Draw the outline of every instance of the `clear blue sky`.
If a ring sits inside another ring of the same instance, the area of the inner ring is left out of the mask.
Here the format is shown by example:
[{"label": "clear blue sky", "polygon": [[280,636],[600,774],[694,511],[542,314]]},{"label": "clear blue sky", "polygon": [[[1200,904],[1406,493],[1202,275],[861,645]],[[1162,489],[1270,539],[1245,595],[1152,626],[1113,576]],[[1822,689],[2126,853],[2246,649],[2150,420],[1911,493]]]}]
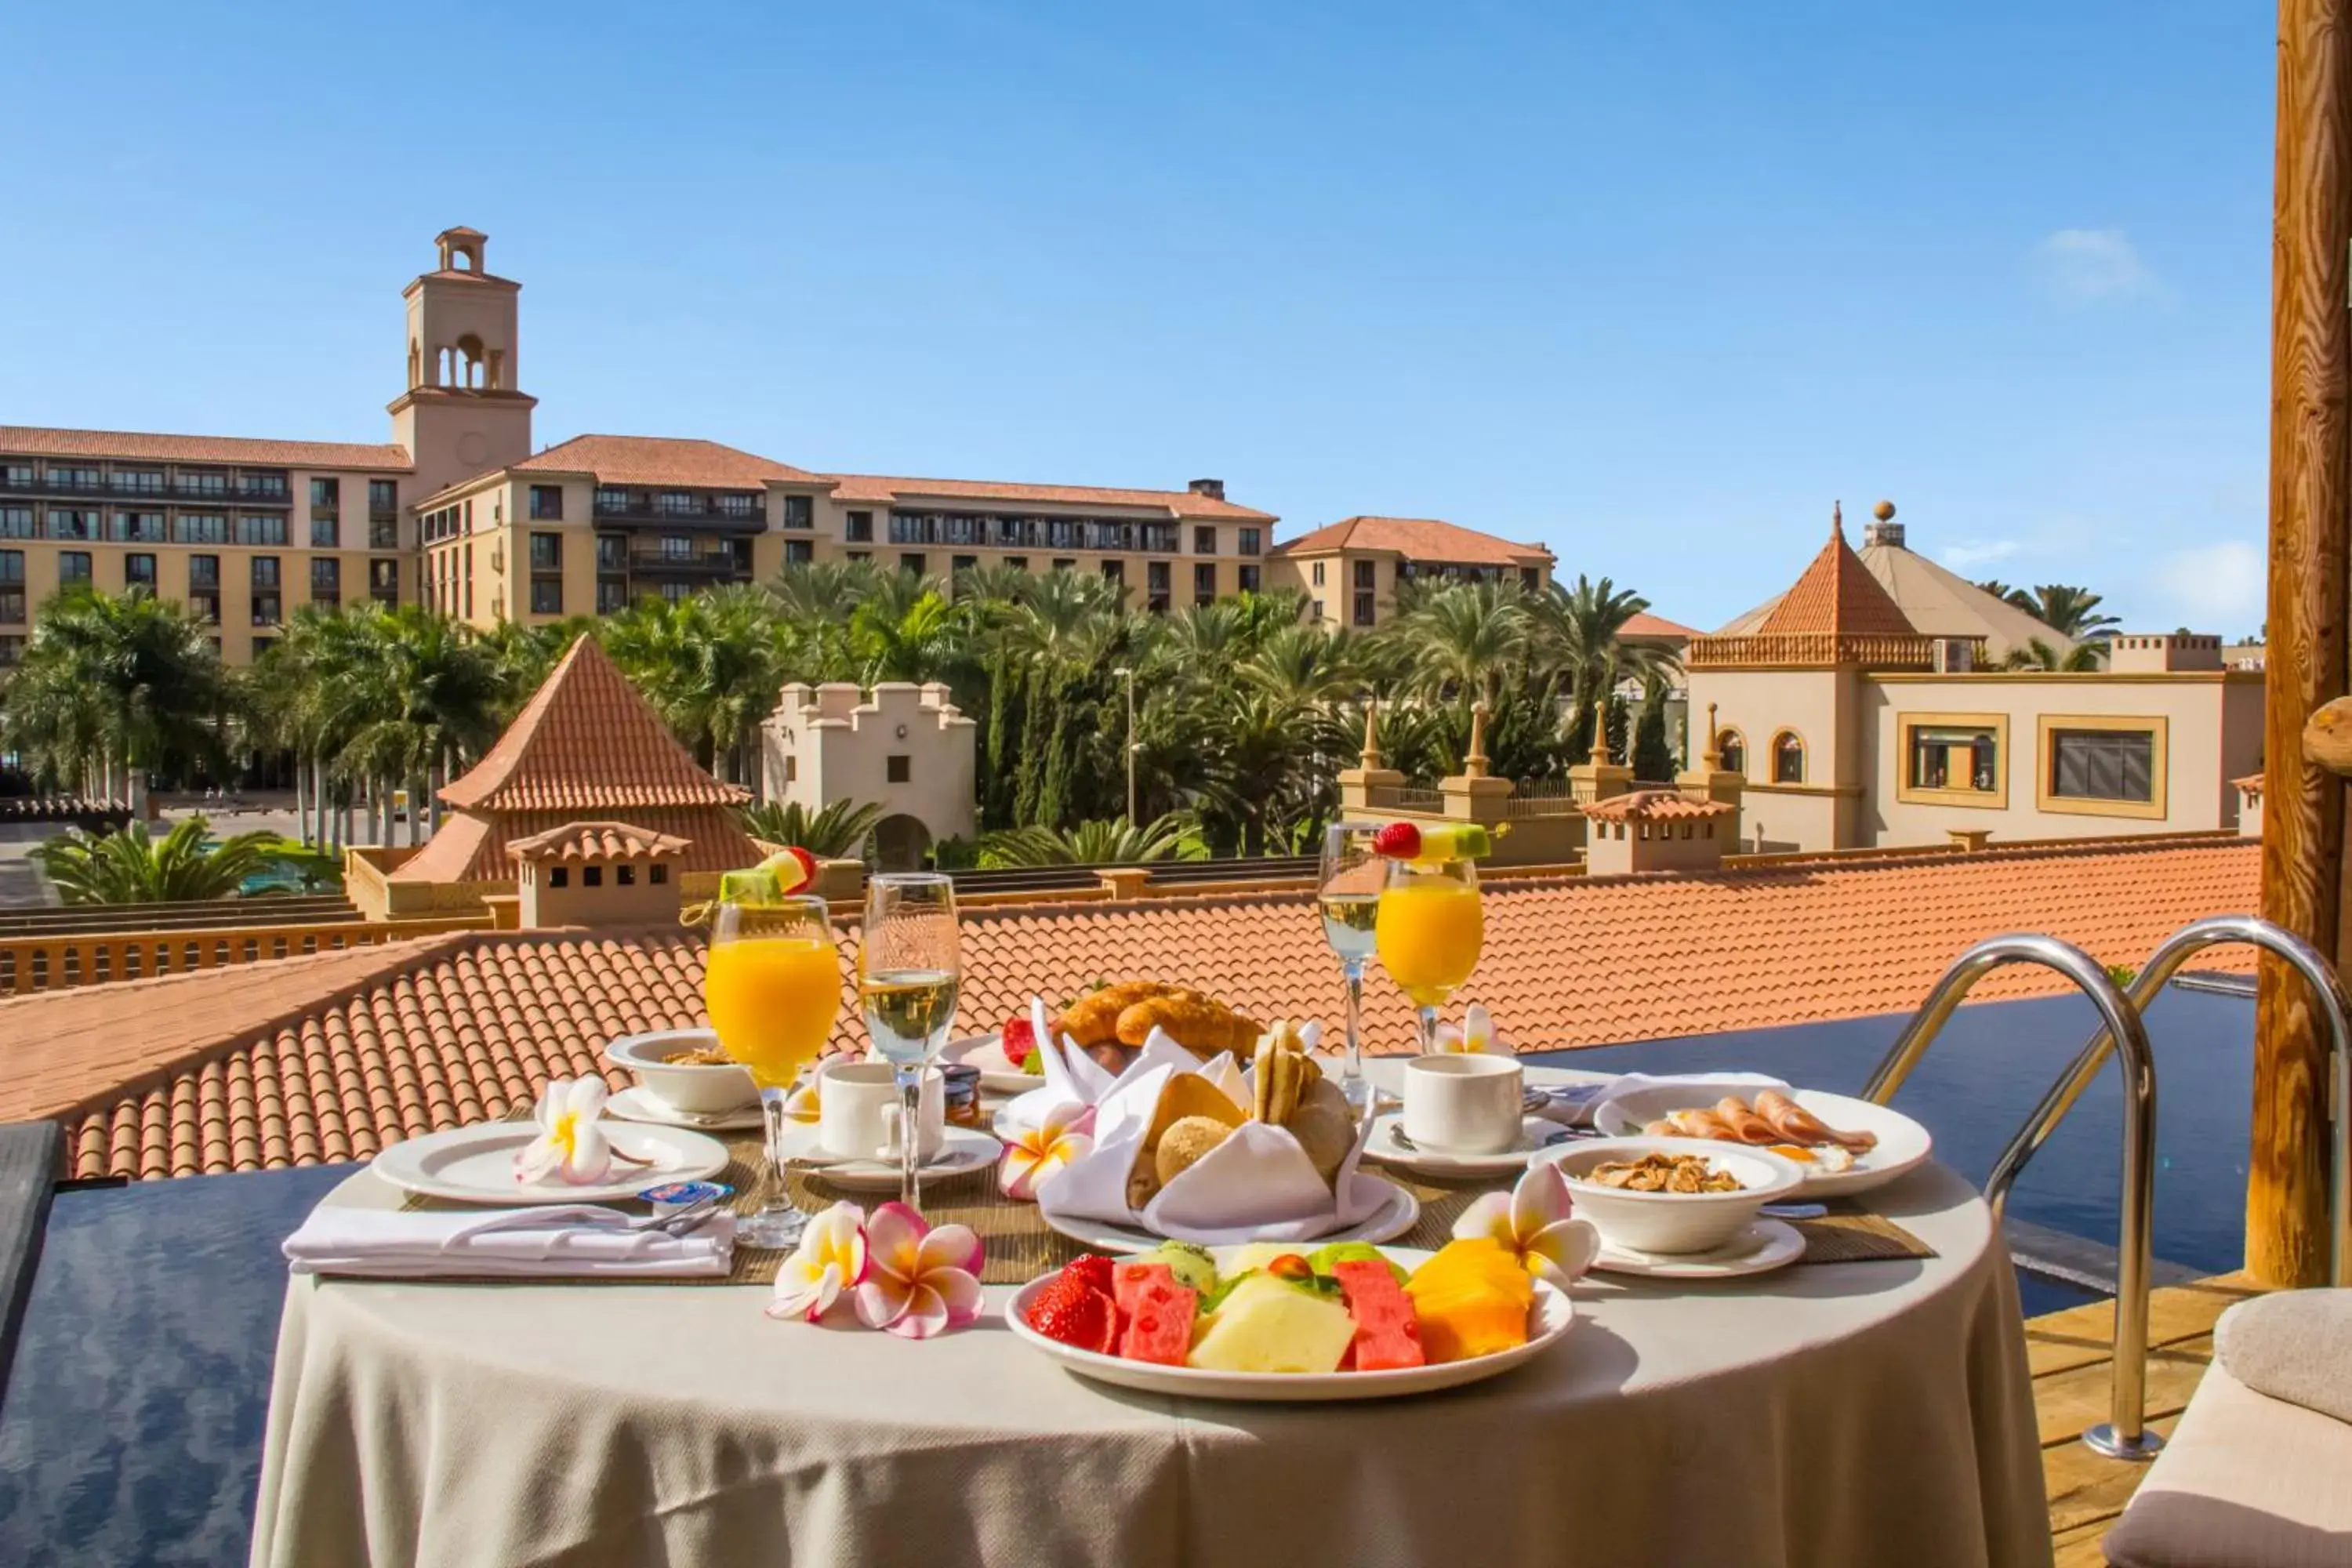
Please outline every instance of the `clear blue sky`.
[{"label": "clear blue sky", "polygon": [[18,68],[1,100],[0,421],[380,441],[403,367],[398,291],[449,224],[488,230],[492,269],[524,280],[521,364],[544,443],[585,430],[710,437],[813,468],[1160,486],[1213,474],[1295,532],[1357,511],[1438,516],[1555,548],[1564,566],[1635,584],[1670,616],[1710,626],[1784,586],[1820,543],[1831,501],[1897,500],[1915,547],[1982,576],[2089,583],[2137,626],[2251,632],[2261,618],[2273,24],[2266,5],[2127,0],[1885,4],[1191,4],[1176,5],[18,5],[6,30]]}]

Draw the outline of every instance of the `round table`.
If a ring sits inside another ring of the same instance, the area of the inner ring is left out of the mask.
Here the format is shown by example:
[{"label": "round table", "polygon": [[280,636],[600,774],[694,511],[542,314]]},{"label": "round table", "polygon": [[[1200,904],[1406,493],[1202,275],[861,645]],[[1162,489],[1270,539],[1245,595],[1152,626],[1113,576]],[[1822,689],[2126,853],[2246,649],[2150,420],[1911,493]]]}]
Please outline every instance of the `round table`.
[{"label": "round table", "polygon": [[[630,1564],[636,1563],[1266,1565],[1703,1564],[1709,1568],[2046,1563],[2052,1559],[2021,1322],[2008,1258],[1985,1206],[1958,1175],[1932,1163],[1872,1197],[1873,1205],[1935,1248],[1935,1258],[1796,1267],[1743,1280],[1679,1288],[1594,1276],[1576,1289],[1578,1321],[1561,1343],[1516,1373],[1453,1394],[1325,1406],[1186,1402],[1114,1390],[1070,1375],[1014,1340],[1001,1318],[1011,1288],[992,1288],[980,1325],[931,1342],[765,1319],[764,1287],[445,1284],[290,1279],[278,1350],[252,1553],[253,1563]],[[390,1205],[399,1194],[362,1173],[326,1201]]]}]

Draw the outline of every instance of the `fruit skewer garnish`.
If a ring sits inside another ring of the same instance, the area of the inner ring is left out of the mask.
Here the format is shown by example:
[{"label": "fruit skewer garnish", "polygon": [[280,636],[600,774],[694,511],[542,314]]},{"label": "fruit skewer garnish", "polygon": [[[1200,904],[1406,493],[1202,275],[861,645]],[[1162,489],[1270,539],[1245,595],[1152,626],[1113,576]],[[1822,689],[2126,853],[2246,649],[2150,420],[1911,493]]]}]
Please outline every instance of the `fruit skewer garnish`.
[{"label": "fruit skewer garnish", "polygon": [[1373,851],[1385,858],[1430,864],[1482,858],[1492,852],[1494,836],[1486,826],[1475,824],[1420,825],[1401,820],[1384,825],[1372,836]]}]

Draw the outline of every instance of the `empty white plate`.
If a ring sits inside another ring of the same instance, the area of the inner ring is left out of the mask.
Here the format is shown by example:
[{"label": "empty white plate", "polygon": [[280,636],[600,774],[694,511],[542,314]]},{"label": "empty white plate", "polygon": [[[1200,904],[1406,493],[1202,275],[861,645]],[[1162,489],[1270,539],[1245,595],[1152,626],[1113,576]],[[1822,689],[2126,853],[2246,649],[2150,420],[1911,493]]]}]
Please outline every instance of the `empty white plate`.
[{"label": "empty white plate", "polygon": [[646,1162],[628,1165],[616,1162],[604,1182],[576,1184],[553,1178],[527,1185],[515,1178],[514,1157],[536,1139],[539,1130],[534,1123],[501,1121],[455,1128],[395,1143],[381,1151],[371,1163],[371,1171],[391,1184],[420,1195],[466,1203],[520,1205],[561,1202],[599,1202],[632,1198],[646,1188],[669,1182],[705,1178],[724,1170],[730,1157],[715,1139],[688,1129],[646,1123],[605,1123],[602,1129],[616,1151]]},{"label": "empty white plate", "polygon": [[1365,1146],[1365,1156],[1380,1163],[1437,1176],[1504,1174],[1523,1166],[1557,1134],[1564,1140],[1568,1130],[1546,1118],[1528,1116],[1522,1120],[1520,1142],[1510,1150],[1493,1153],[1472,1153],[1439,1151],[1418,1147],[1409,1150],[1398,1142],[1396,1134],[1402,1118],[1400,1113],[1379,1116]]},{"label": "empty white plate", "polygon": [[728,1114],[706,1117],[678,1111],[637,1084],[613,1095],[605,1101],[605,1113],[628,1121],[715,1131],[757,1130],[763,1126],[764,1113],[758,1104]]}]

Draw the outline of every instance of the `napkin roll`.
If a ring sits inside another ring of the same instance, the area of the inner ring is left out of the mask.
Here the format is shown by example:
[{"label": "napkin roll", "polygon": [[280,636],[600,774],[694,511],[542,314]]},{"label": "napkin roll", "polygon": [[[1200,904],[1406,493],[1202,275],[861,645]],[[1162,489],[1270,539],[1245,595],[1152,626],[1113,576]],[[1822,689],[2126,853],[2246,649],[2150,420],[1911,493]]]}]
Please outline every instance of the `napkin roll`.
[{"label": "napkin roll", "polygon": [[550,1205],[476,1213],[383,1210],[321,1205],[282,1246],[292,1272],[380,1278],[688,1278],[723,1276],[730,1270],[735,1224],[732,1214],[720,1214],[684,1236],[627,1228],[629,1215],[594,1205]]}]

